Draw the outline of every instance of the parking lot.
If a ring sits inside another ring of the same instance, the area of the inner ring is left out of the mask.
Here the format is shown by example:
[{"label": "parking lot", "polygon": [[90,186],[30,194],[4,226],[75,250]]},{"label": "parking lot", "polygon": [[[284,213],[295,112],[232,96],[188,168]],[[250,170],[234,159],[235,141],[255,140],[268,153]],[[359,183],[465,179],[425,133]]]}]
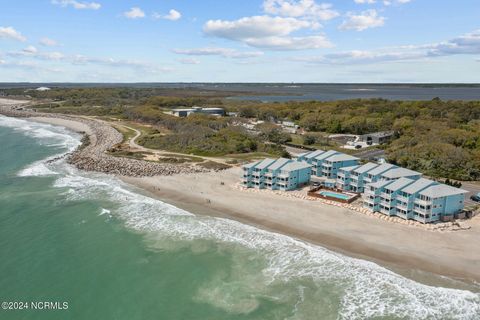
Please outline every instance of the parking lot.
[{"label": "parking lot", "polygon": [[480,182],[462,182],[462,186],[461,188],[467,191],[469,191],[469,193],[465,195],[465,206],[466,208],[470,206],[476,205],[480,205],[480,203],[472,201],[470,198],[471,196],[480,192]]}]

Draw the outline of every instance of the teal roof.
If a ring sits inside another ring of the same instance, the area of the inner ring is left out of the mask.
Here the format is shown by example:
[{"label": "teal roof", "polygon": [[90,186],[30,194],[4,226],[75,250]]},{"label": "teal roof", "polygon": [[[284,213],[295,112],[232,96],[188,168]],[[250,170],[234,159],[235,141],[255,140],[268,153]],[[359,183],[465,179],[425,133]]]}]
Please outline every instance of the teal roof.
[{"label": "teal roof", "polygon": [[356,166],[352,166],[339,168],[339,171],[348,172],[353,171],[359,167],[361,166],[359,165],[354,165]]},{"label": "teal roof", "polygon": [[402,192],[404,192],[408,194],[414,194],[420,191],[433,184],[437,184],[437,182],[427,179],[423,178],[419,178],[421,179],[415,181],[415,182],[408,186],[402,189]]},{"label": "teal roof", "polygon": [[409,169],[398,167],[399,168],[394,168],[383,173],[381,176],[390,179],[394,179],[404,177],[419,176],[423,175],[421,173]]},{"label": "teal roof", "polygon": [[292,161],[292,160],[284,158],[280,158],[278,159],[268,167],[268,170],[277,170],[279,169],[286,164]]},{"label": "teal roof", "polygon": [[320,150],[316,150],[311,152],[306,155],[305,156],[306,159],[309,159],[314,158],[324,153],[326,153],[324,152],[326,151],[318,149]]},{"label": "teal roof", "polygon": [[397,191],[409,185],[415,181],[415,180],[410,179],[406,178],[401,178],[397,180],[395,180],[390,184],[389,184],[384,188],[393,191]]},{"label": "teal roof", "polygon": [[310,168],[313,166],[311,165],[306,162],[300,162],[294,161],[287,164],[280,169],[283,171],[293,171]]},{"label": "teal roof", "polygon": [[390,184],[394,182],[391,181],[382,180],[372,183],[368,183],[366,186],[367,188],[371,186],[377,189],[378,188],[385,187],[385,186]]},{"label": "teal roof", "polygon": [[327,151],[316,157],[314,158],[317,160],[323,160],[333,155],[338,153],[338,152],[334,150],[331,150]]},{"label": "teal roof", "polygon": [[443,184],[436,184],[438,185],[434,185],[430,186],[424,190],[419,193],[421,195],[432,198],[438,198],[451,196],[463,194],[468,193],[468,191]]},{"label": "teal roof", "polygon": [[373,169],[369,171],[368,172],[369,175],[373,175],[375,176],[383,173],[386,171],[396,167],[397,166],[388,163],[384,163]]},{"label": "teal roof", "polygon": [[254,162],[243,165],[242,167],[248,169],[253,167],[260,163],[260,161],[256,161],[258,162]]},{"label": "teal roof", "polygon": [[378,165],[378,164],[370,162],[369,162],[365,164],[360,166],[357,169],[353,170],[357,173],[361,174],[369,171],[377,167]]},{"label": "teal roof", "polygon": [[266,168],[272,164],[276,160],[268,158],[263,160],[259,163],[259,164],[255,166],[255,169],[259,169],[261,170]]},{"label": "teal roof", "polygon": [[333,162],[351,161],[355,160],[359,160],[359,158],[347,154],[341,153],[337,153],[332,156],[325,159],[326,160]]}]

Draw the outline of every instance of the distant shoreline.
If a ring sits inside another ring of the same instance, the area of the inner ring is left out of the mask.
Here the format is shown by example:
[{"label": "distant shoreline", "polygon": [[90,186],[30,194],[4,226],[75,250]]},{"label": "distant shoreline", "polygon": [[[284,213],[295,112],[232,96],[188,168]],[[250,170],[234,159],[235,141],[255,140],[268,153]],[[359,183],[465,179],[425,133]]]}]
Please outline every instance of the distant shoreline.
[{"label": "distant shoreline", "polygon": [[[425,282],[435,284],[439,279],[433,280],[423,272],[460,279],[469,282],[480,282],[480,218],[475,218],[468,222],[472,229],[459,232],[433,232],[393,223],[358,214],[347,209],[327,205],[320,202],[289,198],[262,192],[257,193],[243,192],[234,187],[241,176],[238,167],[217,173],[185,173],[166,176],[136,177],[126,177],[117,173],[117,177],[150,193],[162,200],[193,213],[227,218],[298,238],[352,256],[370,260],[393,269],[403,275],[417,279],[424,277]],[[66,127],[74,131],[86,131],[84,124],[72,118],[67,121],[52,115],[47,118],[31,119]]]}]

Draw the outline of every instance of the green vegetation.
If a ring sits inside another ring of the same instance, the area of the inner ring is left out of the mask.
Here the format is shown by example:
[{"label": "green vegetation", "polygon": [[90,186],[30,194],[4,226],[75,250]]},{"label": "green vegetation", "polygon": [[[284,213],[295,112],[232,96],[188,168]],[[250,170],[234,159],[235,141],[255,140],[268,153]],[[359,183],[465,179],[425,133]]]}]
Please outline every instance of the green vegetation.
[{"label": "green vegetation", "polygon": [[[423,172],[433,177],[440,177],[461,180],[480,180],[480,101],[443,101],[436,99],[429,101],[390,101],[382,99],[372,99],[370,100],[355,100],[328,102],[311,101],[307,102],[267,103],[251,106],[239,107],[241,113],[247,116],[262,119],[288,119],[294,121],[307,130],[313,132],[340,133],[362,134],[393,129],[396,133],[396,139],[386,147],[388,160],[399,165]],[[294,138],[293,143],[304,144],[305,141],[299,141]],[[313,142],[310,137],[307,142]]]},{"label": "green vegetation", "polygon": [[[148,124],[151,128],[142,130],[142,136],[137,142],[147,147],[168,150],[175,152],[211,156],[259,153],[275,156],[286,155],[282,143],[319,148],[337,148],[336,144],[328,139],[328,134],[337,133],[362,134],[387,130],[395,130],[395,139],[384,147],[389,161],[424,173],[437,178],[460,180],[480,180],[480,101],[442,101],[437,98],[430,101],[392,101],[381,99],[333,101],[329,102],[312,101],[276,103],[245,102],[221,99],[228,96],[246,94],[241,92],[202,90],[195,88],[174,89],[170,88],[55,88],[49,91],[27,91],[23,89],[4,89],[1,94],[19,96],[27,94],[39,100],[36,108],[42,111],[112,117],[126,121]],[[241,118],[217,118],[197,115],[186,118],[177,118],[163,113],[173,107],[194,105],[222,106],[230,111],[238,111]],[[277,120],[288,120],[293,121],[307,131],[307,135],[288,135],[271,123]],[[248,118],[256,118],[267,122],[256,127],[257,135],[237,125]]]},{"label": "green vegetation", "polygon": [[214,170],[219,170],[217,171],[224,170],[230,168],[230,167],[231,166],[220,163],[212,161],[208,161],[200,163],[198,165],[203,167],[207,169]]},{"label": "green vegetation", "polygon": [[230,125],[230,119],[226,118],[219,118],[202,115],[192,115],[186,118],[178,118],[165,114],[161,108],[154,106],[140,106],[131,108],[126,113],[126,117],[132,120],[149,123],[164,130],[168,130],[169,134],[165,134],[159,131],[153,132],[149,134],[143,135],[138,139],[138,143],[148,148],[165,150],[176,152],[206,156],[219,156],[234,153],[265,152],[274,155],[281,155],[284,149],[277,145],[267,143],[264,138],[251,135],[242,127]]}]

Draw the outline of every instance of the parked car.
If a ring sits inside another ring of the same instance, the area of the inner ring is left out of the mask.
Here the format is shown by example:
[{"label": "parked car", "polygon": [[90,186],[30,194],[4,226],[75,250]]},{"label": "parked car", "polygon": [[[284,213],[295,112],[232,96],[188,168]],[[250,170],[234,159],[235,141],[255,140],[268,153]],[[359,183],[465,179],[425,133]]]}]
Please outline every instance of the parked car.
[{"label": "parked car", "polygon": [[476,194],[471,196],[470,199],[476,202],[480,202],[480,192]]}]

